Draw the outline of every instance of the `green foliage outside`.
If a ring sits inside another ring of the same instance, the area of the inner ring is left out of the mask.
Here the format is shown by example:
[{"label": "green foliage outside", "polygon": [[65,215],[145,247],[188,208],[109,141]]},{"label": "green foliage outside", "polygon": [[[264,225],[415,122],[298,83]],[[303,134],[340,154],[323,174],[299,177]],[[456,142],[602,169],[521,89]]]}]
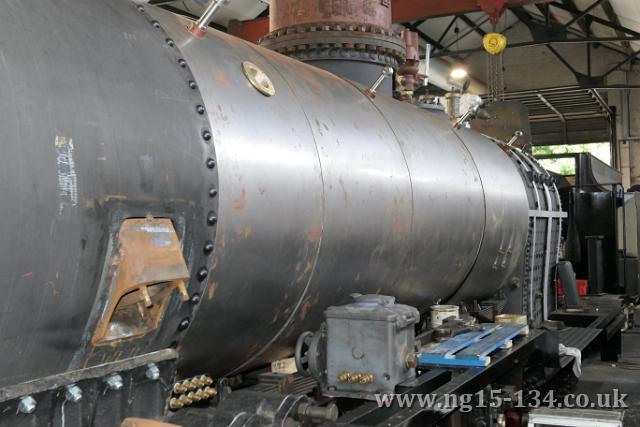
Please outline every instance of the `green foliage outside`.
[{"label": "green foliage outside", "polygon": [[[539,146],[533,147],[533,152],[534,156],[540,155],[551,154],[580,153],[590,153],[595,157],[607,164],[611,165],[610,143],[591,143],[589,144],[565,145]],[[547,170],[567,176],[575,174],[575,164],[573,158],[565,158],[561,159],[539,159],[540,162]]]}]

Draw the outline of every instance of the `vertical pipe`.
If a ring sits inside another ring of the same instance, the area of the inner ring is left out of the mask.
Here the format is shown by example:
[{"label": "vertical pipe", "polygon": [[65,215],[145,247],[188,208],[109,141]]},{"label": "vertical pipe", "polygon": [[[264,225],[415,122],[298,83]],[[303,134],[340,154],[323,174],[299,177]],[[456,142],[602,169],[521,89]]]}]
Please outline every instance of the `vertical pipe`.
[{"label": "vertical pipe", "polygon": [[219,10],[223,3],[223,0],[210,0],[200,18],[189,27],[189,31],[197,37],[202,38],[206,33],[208,27],[212,20],[215,13]]}]

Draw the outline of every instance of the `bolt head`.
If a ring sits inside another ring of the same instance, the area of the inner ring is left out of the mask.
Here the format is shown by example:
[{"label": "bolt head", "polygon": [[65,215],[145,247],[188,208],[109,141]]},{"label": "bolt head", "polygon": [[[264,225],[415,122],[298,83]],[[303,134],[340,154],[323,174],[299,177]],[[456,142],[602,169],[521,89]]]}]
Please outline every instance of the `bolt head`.
[{"label": "bolt head", "polygon": [[118,374],[114,373],[105,378],[105,382],[109,388],[110,389],[116,391],[122,389],[123,385],[123,381],[122,377]]},{"label": "bolt head", "polygon": [[31,396],[25,396],[20,399],[18,406],[18,410],[20,413],[27,414],[31,414],[36,411],[37,404],[36,400]]},{"label": "bolt head", "polygon": [[66,400],[71,402],[73,403],[77,403],[81,400],[83,396],[82,391],[77,385],[73,384],[66,386],[65,396]]},{"label": "bolt head", "polygon": [[151,363],[147,365],[147,369],[145,373],[146,377],[151,380],[158,380],[160,377],[160,371],[158,367],[155,363]]}]

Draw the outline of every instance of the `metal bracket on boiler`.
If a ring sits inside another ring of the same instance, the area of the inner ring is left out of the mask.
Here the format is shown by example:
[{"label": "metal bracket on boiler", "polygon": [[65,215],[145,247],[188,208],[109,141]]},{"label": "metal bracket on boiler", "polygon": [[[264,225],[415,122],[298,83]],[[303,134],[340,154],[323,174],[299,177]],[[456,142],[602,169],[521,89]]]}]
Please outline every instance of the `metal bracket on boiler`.
[{"label": "metal bracket on boiler", "polygon": [[112,259],[109,272],[110,288],[110,297],[92,339],[94,345],[103,345],[117,340],[138,337],[146,334],[158,327],[169,299],[174,290],[178,290],[184,302],[190,300],[185,285],[190,276],[175,229],[170,219],[149,217],[149,218],[127,219],[122,224],[118,235],[117,252]]}]

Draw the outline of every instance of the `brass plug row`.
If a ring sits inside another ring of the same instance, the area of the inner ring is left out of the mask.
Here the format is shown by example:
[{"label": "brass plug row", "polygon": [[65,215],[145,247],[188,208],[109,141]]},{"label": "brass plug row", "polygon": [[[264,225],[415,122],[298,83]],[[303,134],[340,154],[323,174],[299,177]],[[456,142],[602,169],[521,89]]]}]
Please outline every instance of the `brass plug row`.
[{"label": "brass plug row", "polygon": [[339,374],[337,378],[339,382],[358,383],[364,385],[373,383],[375,378],[372,373],[357,373],[359,372],[352,373],[348,372],[344,372]]},{"label": "brass plug row", "polygon": [[209,376],[205,375],[201,375],[195,377],[178,382],[175,383],[173,387],[173,392],[176,394],[183,394],[203,387],[210,386],[214,381]]},{"label": "brass plug row", "polygon": [[210,399],[217,396],[217,389],[210,387],[207,387],[200,389],[183,394],[177,397],[171,398],[169,402],[169,407],[174,410],[179,409],[197,402],[204,400]]}]

